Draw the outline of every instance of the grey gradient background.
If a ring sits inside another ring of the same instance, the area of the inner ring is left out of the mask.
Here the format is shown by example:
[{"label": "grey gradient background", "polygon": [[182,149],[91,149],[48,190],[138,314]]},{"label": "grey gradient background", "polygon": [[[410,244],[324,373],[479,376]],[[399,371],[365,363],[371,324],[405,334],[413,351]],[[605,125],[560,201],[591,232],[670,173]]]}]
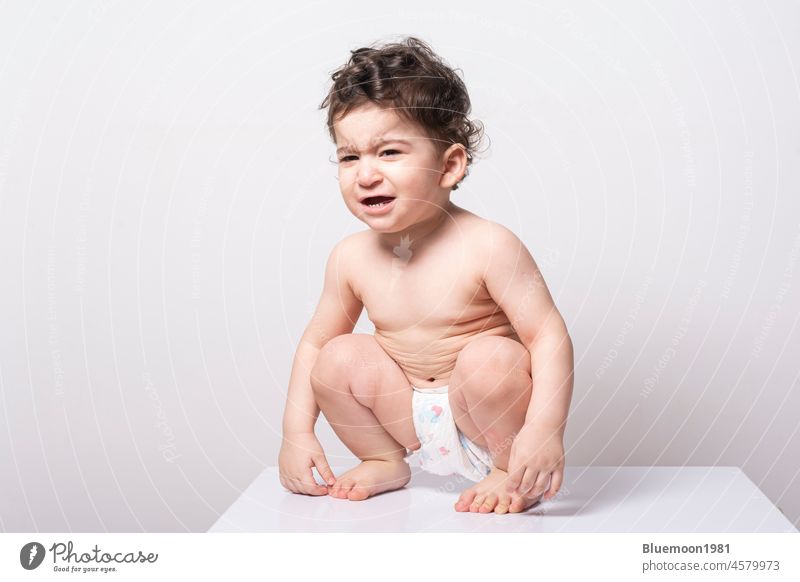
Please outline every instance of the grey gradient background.
[{"label": "grey gradient background", "polygon": [[[0,531],[204,531],[265,466],[277,464],[283,403],[294,349],[319,296],[325,259],[336,240],[363,228],[341,203],[322,113],[317,110],[332,71],[355,48],[376,39],[418,34],[465,74],[477,118],[483,120],[492,144],[454,198],[456,203],[515,230],[537,259],[573,336],[576,356],[576,386],[566,440],[568,465],[738,465],[793,522],[800,526],[800,394],[798,390],[800,238],[800,6],[794,1],[577,4],[460,2],[436,8],[432,2],[261,3],[15,2],[0,7]],[[323,420],[318,431],[332,464],[349,465],[353,459]],[[364,317],[356,331],[372,330]]]}]

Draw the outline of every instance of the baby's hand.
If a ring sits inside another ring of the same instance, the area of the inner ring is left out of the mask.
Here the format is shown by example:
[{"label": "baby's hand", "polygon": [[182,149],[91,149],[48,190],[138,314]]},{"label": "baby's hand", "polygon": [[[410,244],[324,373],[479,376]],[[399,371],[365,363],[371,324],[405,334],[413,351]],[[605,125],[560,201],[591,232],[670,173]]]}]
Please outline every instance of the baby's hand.
[{"label": "baby's hand", "polygon": [[507,489],[508,493],[516,493],[532,498],[545,493],[544,499],[549,500],[554,498],[562,484],[564,464],[564,451],[562,438],[559,433],[541,430],[532,430],[525,427],[513,441],[509,459]]},{"label": "baby's hand", "polygon": [[329,492],[326,486],[317,484],[311,468],[315,467],[327,484],[332,486],[335,482],[335,477],[327,462],[324,452],[316,436],[312,433],[293,433],[284,435],[279,457],[279,472],[281,484],[294,493],[313,495],[325,495]]}]

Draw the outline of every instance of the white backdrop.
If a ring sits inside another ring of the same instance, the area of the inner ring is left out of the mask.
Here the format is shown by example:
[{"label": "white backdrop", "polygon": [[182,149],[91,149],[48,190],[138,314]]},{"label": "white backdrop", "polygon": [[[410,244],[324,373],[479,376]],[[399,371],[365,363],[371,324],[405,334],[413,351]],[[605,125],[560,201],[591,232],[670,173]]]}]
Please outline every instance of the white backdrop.
[{"label": "white backdrop", "polygon": [[[358,46],[411,33],[424,39],[465,75],[476,117],[484,121],[492,145],[454,196],[456,203],[515,230],[536,257],[572,334],[576,357],[576,383],[567,442],[567,465],[738,465],[796,525],[800,525],[799,345],[800,167],[800,6],[793,2],[713,2],[504,5],[468,1],[436,9],[431,2],[288,3],[276,12],[260,3],[19,2],[0,7],[0,531],[200,531],[207,528],[265,466],[277,464],[282,410],[294,349],[318,298],[326,256],[338,239],[363,228],[341,203],[320,104],[331,72]],[[353,459],[322,421],[318,430],[332,464],[349,465]],[[363,317],[357,331],[372,329]]]}]

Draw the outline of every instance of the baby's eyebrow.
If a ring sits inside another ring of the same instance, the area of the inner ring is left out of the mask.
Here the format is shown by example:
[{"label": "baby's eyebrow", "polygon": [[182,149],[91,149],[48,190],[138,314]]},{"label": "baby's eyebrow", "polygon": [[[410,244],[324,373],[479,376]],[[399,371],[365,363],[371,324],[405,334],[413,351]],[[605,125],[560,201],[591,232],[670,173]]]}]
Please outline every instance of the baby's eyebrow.
[{"label": "baby's eyebrow", "polygon": [[[391,143],[398,143],[406,145],[411,145],[410,141],[402,138],[396,137],[387,137],[376,139],[373,143],[373,147],[379,147],[386,144]],[[358,152],[357,148],[351,144],[346,144],[336,149],[337,154],[345,152]]]}]

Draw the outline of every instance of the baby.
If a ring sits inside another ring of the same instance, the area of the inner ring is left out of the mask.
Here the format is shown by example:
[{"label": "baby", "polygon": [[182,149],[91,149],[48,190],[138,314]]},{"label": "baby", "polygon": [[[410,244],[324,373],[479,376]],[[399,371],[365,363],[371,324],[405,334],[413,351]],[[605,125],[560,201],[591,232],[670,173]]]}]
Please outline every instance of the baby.
[{"label": "baby", "polygon": [[[333,85],[320,108],[328,108],[329,132],[337,147],[339,185],[347,209],[370,228],[340,240],[329,255],[320,302],[298,345],[290,379],[279,462],[281,484],[292,492],[356,500],[405,486],[410,481],[412,459],[424,470],[437,474],[458,474],[476,483],[461,494],[455,506],[456,511],[518,513],[542,499],[554,498],[562,483],[564,467],[563,436],[572,393],[573,351],[568,331],[528,250],[512,232],[453,204],[450,194],[466,176],[482,127],[468,119],[471,103],[462,79],[422,41],[408,37],[404,42],[354,50],[349,61],[332,75]],[[313,430],[320,410],[343,443],[361,460],[361,464],[336,477]],[[364,307],[375,328],[374,335],[351,333]],[[311,469],[315,466],[326,485],[318,484]]]}]

